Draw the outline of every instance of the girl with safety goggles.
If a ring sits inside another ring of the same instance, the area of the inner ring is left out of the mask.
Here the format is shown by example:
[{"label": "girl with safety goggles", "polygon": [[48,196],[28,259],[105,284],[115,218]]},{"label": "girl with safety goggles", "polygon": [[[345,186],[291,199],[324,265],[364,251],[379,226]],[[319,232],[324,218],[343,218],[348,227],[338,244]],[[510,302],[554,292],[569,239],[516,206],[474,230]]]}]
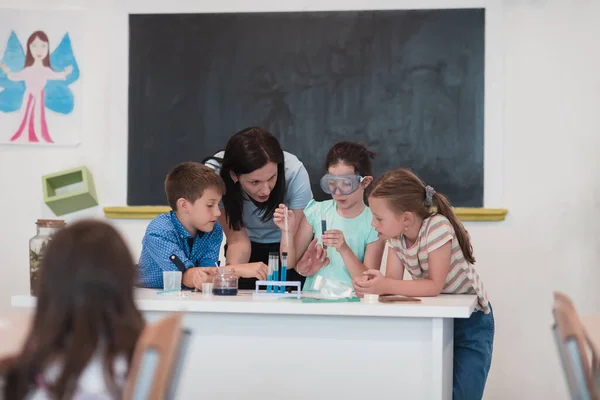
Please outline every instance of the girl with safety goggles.
[{"label": "girl with safety goggles", "polygon": [[[320,275],[326,278],[335,279],[351,286],[352,279],[359,276],[368,269],[379,269],[384,248],[384,242],[378,239],[377,233],[371,225],[372,214],[364,199],[365,188],[373,181],[371,161],[375,154],[362,145],[351,142],[342,142],[334,145],[327,154],[325,164],[327,172],[319,182],[324,192],[332,195],[332,200],[319,202],[311,200],[304,210],[303,216],[298,220],[283,204],[275,211],[274,221],[286,235],[284,216],[288,213],[288,230],[296,233],[288,246],[288,265],[296,267],[297,272],[306,276],[305,289],[312,289],[316,277]],[[324,233],[322,220],[326,221],[326,230]]]}]

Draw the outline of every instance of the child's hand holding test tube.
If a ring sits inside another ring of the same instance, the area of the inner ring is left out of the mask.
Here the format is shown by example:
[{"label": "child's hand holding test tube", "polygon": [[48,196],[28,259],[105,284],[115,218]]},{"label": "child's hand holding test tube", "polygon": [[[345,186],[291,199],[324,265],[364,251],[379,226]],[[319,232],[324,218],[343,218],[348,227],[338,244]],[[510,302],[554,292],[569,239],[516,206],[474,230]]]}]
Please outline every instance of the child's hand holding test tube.
[{"label": "child's hand holding test tube", "polygon": [[321,238],[324,248],[330,247],[335,248],[338,252],[351,251],[348,246],[345,240],[344,234],[341,230],[333,229],[325,231]]},{"label": "child's hand holding test tube", "polygon": [[327,246],[324,242],[323,237],[324,236],[327,230],[326,216],[325,213],[322,213],[321,216],[321,228],[322,240],[323,246],[322,244],[323,249],[327,250]]}]

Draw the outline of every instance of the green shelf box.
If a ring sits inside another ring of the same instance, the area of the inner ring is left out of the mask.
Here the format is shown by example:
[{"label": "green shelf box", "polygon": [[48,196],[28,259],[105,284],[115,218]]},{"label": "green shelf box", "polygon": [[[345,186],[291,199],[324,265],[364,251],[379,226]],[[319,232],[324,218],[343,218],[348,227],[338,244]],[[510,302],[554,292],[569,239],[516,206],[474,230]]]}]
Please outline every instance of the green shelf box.
[{"label": "green shelf box", "polygon": [[98,202],[93,177],[89,170],[84,166],[73,168],[42,176],[44,201],[57,217],[63,215],[92,207],[97,206]]}]

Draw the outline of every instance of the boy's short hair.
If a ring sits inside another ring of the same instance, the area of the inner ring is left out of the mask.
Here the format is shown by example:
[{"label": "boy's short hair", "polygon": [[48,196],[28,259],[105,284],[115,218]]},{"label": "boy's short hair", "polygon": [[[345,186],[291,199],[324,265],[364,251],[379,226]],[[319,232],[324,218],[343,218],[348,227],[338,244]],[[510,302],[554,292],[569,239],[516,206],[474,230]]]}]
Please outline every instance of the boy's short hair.
[{"label": "boy's short hair", "polygon": [[192,203],[202,196],[205,189],[209,188],[213,188],[219,191],[222,196],[225,192],[225,184],[219,175],[212,169],[198,162],[184,162],[174,167],[168,174],[164,184],[168,202],[170,207],[177,212],[177,200],[183,198]]}]

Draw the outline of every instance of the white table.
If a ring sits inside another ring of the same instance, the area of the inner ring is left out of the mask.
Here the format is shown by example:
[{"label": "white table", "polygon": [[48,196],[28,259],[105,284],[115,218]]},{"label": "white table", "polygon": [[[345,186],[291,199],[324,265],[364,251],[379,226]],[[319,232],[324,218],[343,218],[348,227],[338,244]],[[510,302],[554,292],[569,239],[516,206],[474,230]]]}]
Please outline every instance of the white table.
[{"label": "white table", "polygon": [[[193,333],[177,395],[178,399],[204,398],[209,399],[361,399],[452,399],[453,318],[469,318],[478,300],[474,295],[443,295],[436,298],[423,298],[421,303],[370,304],[358,303],[302,303],[289,300],[255,299],[249,292],[233,297],[205,297],[200,293],[186,292],[186,297],[180,298],[148,289],[136,289],[137,304],[150,322],[172,311],[185,311],[184,323]],[[35,307],[35,298],[28,296],[13,296],[13,307]]]}]

